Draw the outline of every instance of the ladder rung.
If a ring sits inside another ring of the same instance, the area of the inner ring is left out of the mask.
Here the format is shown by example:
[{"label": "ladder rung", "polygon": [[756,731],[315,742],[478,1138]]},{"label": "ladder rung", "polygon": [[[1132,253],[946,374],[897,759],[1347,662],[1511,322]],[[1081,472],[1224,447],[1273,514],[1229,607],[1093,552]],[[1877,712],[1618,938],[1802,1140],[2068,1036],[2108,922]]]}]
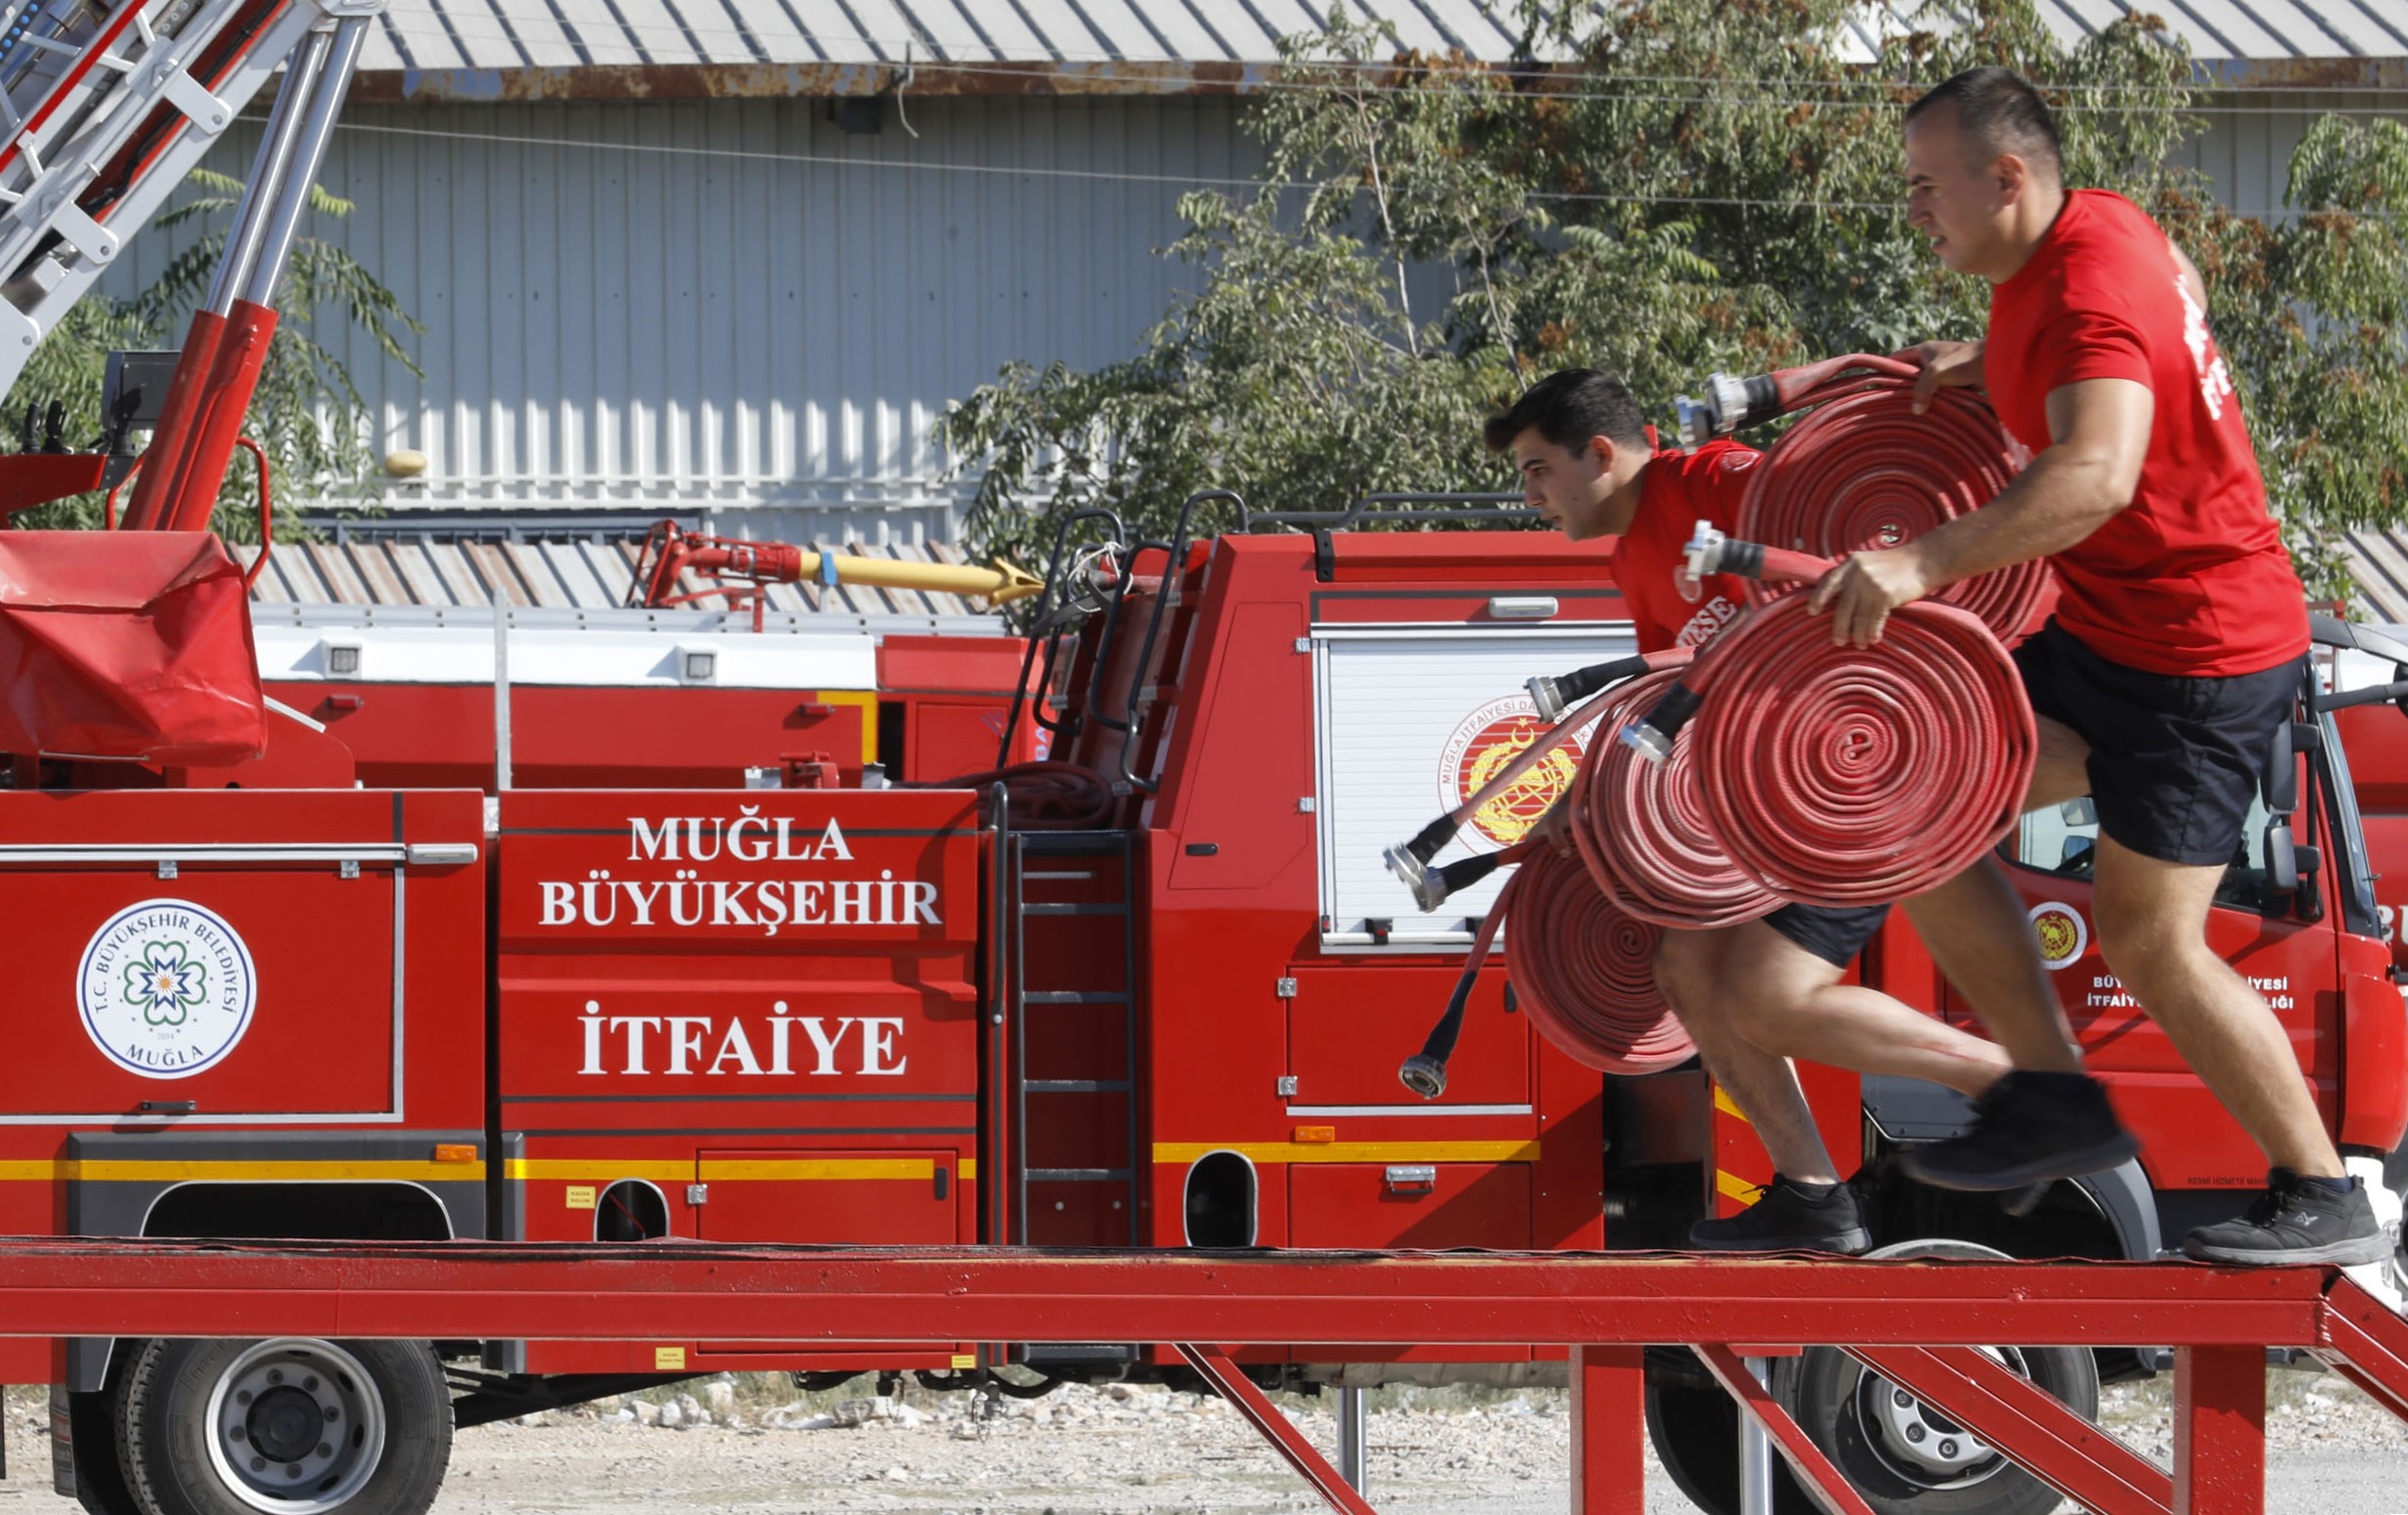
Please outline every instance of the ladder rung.
[{"label": "ladder rung", "polygon": [[1028,1079],[1023,1081],[1023,1087],[1030,1092],[1057,1093],[1082,1093],[1126,1092],[1132,1087],[1127,1079]]},{"label": "ladder rung", "polygon": [[1125,915],[1129,909],[1125,903],[1023,903],[1019,908],[1023,914],[1032,915],[1088,916],[1106,916]]},{"label": "ladder rung", "polygon": [[1031,1004],[1127,1004],[1130,996],[1123,991],[1094,991],[1029,990],[1023,996],[1023,1003]]},{"label": "ladder rung", "polygon": [[1032,1169],[1025,1170],[1025,1177],[1030,1181],[1060,1182],[1102,1182],[1127,1183],[1133,1175],[1129,1169],[1071,1168],[1054,1169]]}]

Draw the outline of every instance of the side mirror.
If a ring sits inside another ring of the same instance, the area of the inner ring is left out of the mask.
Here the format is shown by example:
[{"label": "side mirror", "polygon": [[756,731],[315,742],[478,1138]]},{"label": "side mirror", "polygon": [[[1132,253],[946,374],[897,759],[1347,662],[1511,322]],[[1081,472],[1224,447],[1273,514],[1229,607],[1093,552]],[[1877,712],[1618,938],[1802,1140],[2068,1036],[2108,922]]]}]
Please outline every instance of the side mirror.
[{"label": "side mirror", "polygon": [[2298,857],[2291,825],[2286,818],[2277,817],[2269,821],[2264,831],[2263,855],[2269,889],[2279,895],[2297,895],[2301,882]]}]

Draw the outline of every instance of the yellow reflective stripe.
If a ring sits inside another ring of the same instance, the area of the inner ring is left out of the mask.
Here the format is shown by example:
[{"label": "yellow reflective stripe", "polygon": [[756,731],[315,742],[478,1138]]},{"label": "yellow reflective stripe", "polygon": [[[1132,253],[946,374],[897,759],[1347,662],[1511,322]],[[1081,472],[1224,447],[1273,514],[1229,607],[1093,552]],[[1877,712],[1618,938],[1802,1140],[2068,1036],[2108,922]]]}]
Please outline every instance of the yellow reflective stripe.
[{"label": "yellow reflective stripe", "polygon": [[644,1179],[661,1182],[691,1182],[696,1178],[693,1160],[674,1161],[593,1158],[560,1159],[535,1159],[514,1158],[503,1161],[504,1177],[513,1180],[594,1180]]},{"label": "yellow reflective stripe", "polygon": [[[598,1158],[508,1159],[503,1164],[504,1177],[514,1180],[566,1180],[610,1182],[623,1179],[680,1182],[933,1180],[937,1161],[926,1157],[898,1157],[882,1158],[759,1158],[670,1161]],[[960,1164],[965,1177],[971,1176],[969,1163]]]},{"label": "yellow reflective stripe", "polygon": [[957,1170],[959,1178],[966,1181],[975,1179],[977,1175],[977,1162],[976,1158],[963,1158],[958,1161]]},{"label": "yellow reflective stripe", "polygon": [[0,1161],[0,1180],[112,1182],[402,1180],[433,1182],[481,1181],[487,1174],[484,1162],[436,1162],[429,1160],[348,1160],[302,1161],[62,1159]]},{"label": "yellow reflective stripe", "polygon": [[1728,1115],[1744,1123],[1753,1124],[1746,1114],[1731,1100],[1723,1087],[1718,1084],[1713,1089],[1714,1107],[1718,1112]]},{"label": "yellow reflective stripe", "polygon": [[1753,1202],[1761,1191],[1762,1186],[1740,1178],[1725,1170],[1718,1170],[1716,1175],[1717,1191],[1723,1197],[1746,1202]]},{"label": "yellow reflective stripe", "polygon": [[1505,1141],[1479,1142],[1229,1143],[1156,1143],[1152,1151],[1156,1163],[1187,1163],[1215,1152],[1232,1152],[1258,1163],[1403,1162],[1537,1162],[1540,1151],[1538,1141]]}]

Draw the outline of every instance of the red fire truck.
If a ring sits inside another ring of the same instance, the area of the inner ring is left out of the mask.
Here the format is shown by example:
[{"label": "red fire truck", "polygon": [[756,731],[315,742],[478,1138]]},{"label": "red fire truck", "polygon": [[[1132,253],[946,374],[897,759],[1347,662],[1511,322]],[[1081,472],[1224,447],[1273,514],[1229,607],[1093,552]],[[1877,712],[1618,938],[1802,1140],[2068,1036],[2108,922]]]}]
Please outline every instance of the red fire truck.
[{"label": "red fire truck", "polygon": [[[13,683],[0,711],[0,907],[19,923],[5,970],[21,1040],[0,1080],[0,1232],[36,1236],[575,1241],[670,1249],[690,1241],[1167,1248],[1659,1248],[1767,1175],[1750,1132],[1696,1070],[1606,1078],[1549,1046],[1483,974],[1442,1097],[1420,1100],[1396,1079],[1459,970],[1495,880],[1422,913],[1380,866],[1382,848],[1471,793],[1532,736],[1523,680],[1629,651],[1629,626],[1600,552],[1524,530],[1374,531],[1370,506],[1322,518],[1249,518],[1233,496],[1200,496],[1169,540],[1140,541],[1102,510],[1066,520],[1025,639],[808,637],[728,628],[726,612],[652,610],[637,624],[285,625],[254,632],[233,563],[202,533],[271,319],[270,293],[372,2],[133,0],[30,21],[51,45],[0,60],[12,127],[0,162],[0,262],[29,348],[278,63],[292,59],[223,279],[172,371],[129,358],[112,370],[104,447],[0,459],[0,511],[124,480],[150,430],[121,531],[5,534],[0,624]],[[777,1368],[812,1384],[869,1369],[946,1388],[1187,1373],[1162,1344],[702,1340],[339,1342],[286,1334],[268,1296],[249,1338],[0,1341],[0,1382],[51,1384],[58,1481],[99,1515],[423,1511],[441,1483],[453,1429],[705,1371]],[[2261,1161],[2097,959],[2089,923],[2089,821],[2072,811],[2034,818],[2014,839],[2018,878],[2077,1030],[2147,1150],[2127,1170],[2053,1189],[2025,1215],[1897,1182],[1886,1157],[1957,1127],[1963,1108],[1924,1087],[1808,1073],[1833,1148],[1860,1153],[1879,1240],[2043,1256],[2143,1257],[2258,1186]],[[2367,843],[2394,839],[2408,789],[2352,779],[2344,744],[2408,776],[2389,711],[2326,709],[2309,692],[2212,930],[2276,1008],[2341,1144],[2391,1195],[2408,1106],[2408,1032]],[[1880,1509],[2008,1515],[2055,1496],[1837,1352],[1785,1363],[1775,1386]],[[1266,1382],[1550,1381],[1562,1367],[1514,1347],[1337,1349],[1298,1341],[1246,1360]],[[1652,1373],[1650,1419],[1667,1465],[1702,1507],[1734,1509],[1729,1402],[1672,1352]],[[2078,1408],[2153,1361],[2139,1342],[2111,1354],[2001,1344],[2004,1361]],[[1965,1014],[1902,925],[1865,954],[1863,978],[1946,1018]],[[2333,624],[2329,682],[2399,696],[2408,651]],[[1460,847],[1510,846],[1561,792],[1560,768],[1477,818]]]}]

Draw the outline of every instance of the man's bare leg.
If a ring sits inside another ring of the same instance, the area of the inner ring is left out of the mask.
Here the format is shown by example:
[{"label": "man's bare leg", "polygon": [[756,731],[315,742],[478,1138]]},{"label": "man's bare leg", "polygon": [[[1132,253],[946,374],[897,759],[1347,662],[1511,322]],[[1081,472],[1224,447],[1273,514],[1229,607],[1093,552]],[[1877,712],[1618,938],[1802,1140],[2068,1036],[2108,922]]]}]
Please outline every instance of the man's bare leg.
[{"label": "man's bare leg", "polygon": [[1709,1074],[1747,1117],[1780,1174],[1806,1184],[1836,1184],[1842,1179],[1814,1122],[1795,1072],[1786,1059],[1753,1044],[1730,1025],[1719,968],[1733,930],[1667,932],[1654,964],[1657,985],[1697,1046]]},{"label": "man's bare leg", "polygon": [[[2019,1070],[2080,1072],[2081,1059],[2068,1023],[2040,958],[2026,910],[2001,864],[1987,855],[1975,865],[1940,887],[1901,903],[1933,960]],[[2039,756],[2023,809],[2032,810],[2088,795],[2087,744],[2066,726],[2044,717],[2039,719]]]},{"label": "man's bare leg", "polygon": [[[2120,1123],[2101,1085],[2083,1072],[2080,1050],[2041,960],[2022,901],[1994,856],[1941,887],[1903,904],[1935,962],[2014,1060],[2014,1070],[1985,1102],[1972,1128],[1963,1135],[1904,1153],[1901,1163],[1917,1179],[1942,1187],[1988,1191],[2011,1190],[2119,1165],[2138,1153],[2138,1142]],[[2065,801],[2090,792],[2087,744],[2069,729],[2045,717],[2039,719],[2040,752],[2025,810]]]},{"label": "man's bare leg", "polygon": [[1730,929],[1722,955],[1718,1015],[1758,1049],[1780,1056],[1804,1058],[1859,1073],[1922,1078],[1977,1097],[2013,1067],[2006,1050],[1915,1010],[1880,990],[1839,983],[1845,971],[1794,943],[1761,920]]},{"label": "man's bare leg", "polygon": [[2166,1031],[2177,1052],[2275,1164],[2307,1175],[2341,1178],[2345,1169],[2301,1073],[2295,1050],[2267,1002],[2206,945],[2205,926],[2224,866],[2176,864],[2144,856],[2102,836],[2098,842],[2094,905],[2102,955],[2145,1012]]}]

